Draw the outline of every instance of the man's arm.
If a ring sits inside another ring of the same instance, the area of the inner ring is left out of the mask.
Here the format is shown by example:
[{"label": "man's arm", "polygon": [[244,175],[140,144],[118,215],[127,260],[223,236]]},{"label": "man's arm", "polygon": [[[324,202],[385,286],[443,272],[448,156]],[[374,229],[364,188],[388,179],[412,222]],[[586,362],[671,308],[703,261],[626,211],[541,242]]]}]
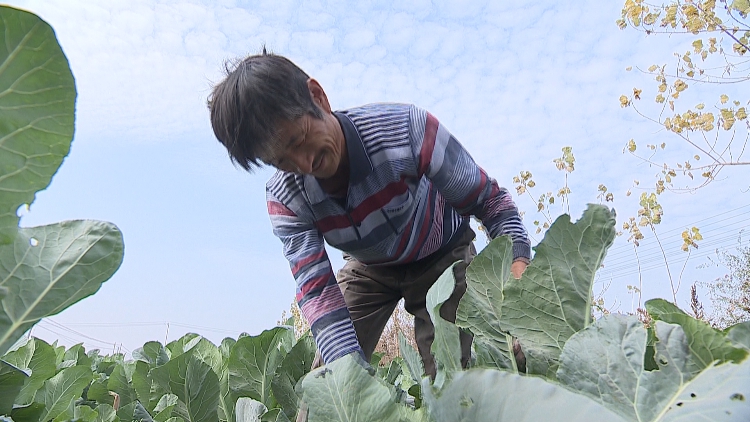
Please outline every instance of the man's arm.
[{"label": "man's arm", "polygon": [[510,271],[518,279],[530,260],[530,243],[516,206],[508,190],[502,187],[481,168],[476,164],[471,156],[465,149],[436,118],[423,110],[413,107],[411,113],[411,139],[419,174],[428,177],[451,205],[461,214],[466,216],[473,215],[480,219],[487,229],[490,239],[506,234],[512,238],[514,262]]},{"label": "man's arm", "polygon": [[267,191],[267,203],[274,234],[281,239],[285,256],[289,261],[292,273],[297,283],[296,300],[303,314],[308,321],[315,341],[325,363],[329,363],[338,358],[353,352],[362,352],[358,342],[352,322],[342,294],[338,286],[324,245],[322,236],[312,223],[304,221]]}]

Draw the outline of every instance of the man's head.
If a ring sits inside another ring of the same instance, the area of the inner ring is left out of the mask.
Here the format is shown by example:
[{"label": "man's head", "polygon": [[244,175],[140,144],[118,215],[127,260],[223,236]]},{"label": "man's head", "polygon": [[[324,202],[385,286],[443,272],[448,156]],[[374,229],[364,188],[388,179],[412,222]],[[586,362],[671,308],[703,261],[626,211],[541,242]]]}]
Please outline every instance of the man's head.
[{"label": "man's head", "polygon": [[216,137],[228,149],[231,160],[249,172],[264,163],[273,165],[279,150],[288,140],[279,138],[280,127],[297,121],[306,116],[310,118],[319,120],[324,118],[325,107],[321,108],[312,91],[310,82],[319,87],[306,73],[285,57],[267,53],[264,48],[261,54],[248,57],[237,63],[231,69],[228,65],[226,78],[214,87],[208,101],[212,126]]}]

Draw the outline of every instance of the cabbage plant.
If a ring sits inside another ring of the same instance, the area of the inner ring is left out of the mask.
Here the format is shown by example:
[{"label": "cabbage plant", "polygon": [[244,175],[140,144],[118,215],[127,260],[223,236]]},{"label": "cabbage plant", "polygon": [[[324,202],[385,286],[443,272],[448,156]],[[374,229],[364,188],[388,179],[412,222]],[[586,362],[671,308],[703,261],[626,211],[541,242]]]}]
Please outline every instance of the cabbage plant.
[{"label": "cabbage plant", "polygon": [[[19,338],[42,318],[55,314],[97,291],[105,280],[110,278],[122,263],[123,245],[121,232],[111,223],[87,220],[66,221],[37,227],[19,227],[19,211],[33,203],[36,193],[46,188],[69,151],[74,131],[76,90],[73,77],[65,57],[50,26],[31,13],[0,5],[0,140],[0,355],[8,351]],[[83,368],[38,384],[42,376],[34,366],[38,362],[30,359],[16,359],[13,364],[0,360],[0,415],[10,413],[18,393],[25,399],[36,386],[44,387],[43,400],[49,404],[48,410],[67,405],[56,400],[57,391],[80,385],[84,386],[90,381],[91,371]],[[43,409],[39,417],[43,419],[49,415]]]},{"label": "cabbage plant", "polygon": [[[573,420],[644,421],[750,421],[750,321],[721,332],[687,315],[676,306],[659,298],[645,304],[651,320],[647,325],[634,316],[608,315],[596,321],[592,314],[591,293],[594,277],[615,237],[615,214],[606,207],[591,205],[576,224],[565,215],[557,219],[535,250],[535,256],[520,280],[511,278],[512,247],[509,238],[496,238],[472,262],[467,271],[468,292],[460,302],[456,326],[439,318],[439,307],[451,294],[455,280],[449,269],[428,292],[427,301],[437,331],[432,350],[439,367],[435,381],[421,379],[421,409],[407,401],[398,387],[372,376],[352,359],[340,360],[310,373],[301,384],[302,399],[310,405],[310,421],[392,420],[409,421],[568,421]],[[468,329],[474,336],[474,364],[468,371],[460,368],[459,329]],[[517,367],[509,343],[517,337],[527,357],[525,372]]]}]

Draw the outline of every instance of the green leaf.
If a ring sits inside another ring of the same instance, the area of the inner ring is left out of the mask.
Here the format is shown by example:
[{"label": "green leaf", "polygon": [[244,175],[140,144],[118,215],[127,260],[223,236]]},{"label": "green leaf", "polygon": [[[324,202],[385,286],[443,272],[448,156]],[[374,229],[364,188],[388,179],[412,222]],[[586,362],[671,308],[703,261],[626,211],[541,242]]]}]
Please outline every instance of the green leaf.
[{"label": "green leaf", "polygon": [[145,409],[141,403],[136,401],[135,403],[133,414],[133,420],[137,421],[148,422],[155,422],[149,413],[146,409]]},{"label": "green leaf", "polygon": [[292,330],[286,327],[275,327],[256,336],[251,336],[240,338],[232,349],[228,365],[228,380],[230,389],[236,397],[249,397],[258,401],[271,408],[276,407],[272,395],[272,381],[275,374],[284,357],[291,347],[294,339]]},{"label": "green leaf", "polygon": [[34,338],[18,349],[7,354],[2,358],[7,362],[21,369],[30,373],[15,401],[16,405],[26,405],[32,402],[37,391],[43,386],[45,381],[55,375],[56,371],[56,356],[53,348],[45,342],[39,339]]},{"label": "green leaf", "polygon": [[588,421],[592,420],[614,422],[624,420],[598,403],[586,397],[567,390],[561,386],[533,377],[527,377],[505,371],[490,369],[473,369],[456,374],[437,395],[427,382],[423,382],[424,399],[432,420],[436,422],[462,421],[483,422],[510,421],[516,422],[557,421]]},{"label": "green leaf", "polygon": [[474,334],[474,347],[477,354],[477,365],[510,369],[515,369],[515,361],[507,334],[501,327],[500,318],[502,314],[501,309],[503,298],[503,289],[510,277],[510,268],[512,261],[512,242],[508,236],[502,236],[493,240],[469,265],[466,272],[467,290],[458,307],[456,325],[469,330]]},{"label": "green leaf", "polygon": [[169,361],[169,356],[165,347],[160,343],[155,341],[151,341],[144,344],[143,348],[138,348],[133,351],[132,354],[133,359],[143,361],[149,364],[150,367],[161,366]]},{"label": "green leaf", "polygon": [[76,366],[62,370],[53,377],[47,380],[44,384],[43,390],[38,393],[36,400],[43,403],[46,406],[39,420],[48,421],[56,418],[63,413],[67,411],[71,403],[76,399],[80,397],[85,387],[89,385],[93,376],[90,368],[83,366]]},{"label": "green leaf", "polygon": [[166,345],[170,358],[173,359],[189,350],[200,340],[201,336],[197,334],[193,333],[188,333],[179,339],[171,342]]},{"label": "green leaf", "polygon": [[75,365],[87,366],[91,366],[92,362],[91,358],[88,357],[81,342],[67,349],[64,355],[63,359],[75,362]]},{"label": "green leaf", "polygon": [[[0,310],[7,318],[0,317],[0,353],[4,353],[20,336],[43,317],[56,314],[82,299],[95,293],[105,281],[113,275],[122,262],[123,252],[122,233],[111,223],[91,221],[68,221],[41,227],[19,229],[14,244],[0,247],[0,286],[6,287],[10,293],[2,300]],[[32,238],[36,242],[37,246],[31,246]]]},{"label": "green leaf", "polygon": [[228,338],[224,338],[219,346],[219,350],[220,350],[225,360],[228,360],[231,353],[231,350],[236,343],[236,340],[232,338],[226,337]]},{"label": "green leaf", "polygon": [[295,390],[298,381],[305,375],[310,372],[315,355],[316,346],[311,335],[305,335],[299,339],[289,352],[283,359],[276,372],[272,380],[272,390],[274,397],[281,407],[284,413],[289,419],[293,419],[297,412],[299,404],[299,398]]},{"label": "green leaf", "polygon": [[172,413],[178,402],[179,398],[175,395],[170,393],[171,394],[166,394],[161,397],[154,408],[152,413],[154,413],[154,420],[158,422],[163,422],[167,420],[172,417]]},{"label": "green leaf", "polygon": [[0,6],[0,32],[3,36],[3,41],[0,45],[0,109],[3,117],[0,121],[0,196],[0,245],[12,244],[16,234],[19,220],[17,209],[24,204],[31,204],[37,192],[46,188],[68,152],[73,135],[76,93],[74,79],[65,56],[58,43],[51,27],[33,14],[5,6]]},{"label": "green leaf", "polygon": [[561,356],[558,379],[562,384],[591,397],[628,419],[643,421],[652,421],[669,405],[680,389],[691,378],[687,367],[688,351],[684,333],[679,326],[657,322],[656,331],[657,338],[655,360],[660,370],[647,371],[643,365],[648,336],[645,327],[637,318],[612,315],[604,318],[569,339]]},{"label": "green leaf", "polygon": [[135,362],[130,362],[123,364],[118,364],[110,376],[107,385],[107,389],[114,392],[120,396],[120,405],[125,406],[137,400],[137,396],[132,384],[132,379],[135,368]]},{"label": "green leaf", "polygon": [[113,422],[118,421],[116,413],[114,409],[111,405],[107,404],[99,404],[96,408],[97,415],[96,422]]},{"label": "green leaf", "polygon": [[118,418],[125,421],[133,421],[134,419],[135,405],[136,407],[137,402],[133,402],[127,405],[119,407],[116,412]]},{"label": "green leaf", "polygon": [[732,341],[736,345],[738,345],[750,350],[750,320],[742,323],[737,324],[731,327],[727,331],[727,338]]},{"label": "green leaf", "polygon": [[218,420],[219,386],[219,381],[217,376],[209,366],[188,352],[172,359],[164,365],[153,369],[151,373],[152,379],[163,388],[175,395],[186,405],[187,420],[191,422],[214,421]]},{"label": "green leaf", "polygon": [[400,354],[403,358],[409,374],[412,380],[415,384],[419,384],[424,374],[424,369],[421,357],[417,351],[409,344],[403,333],[399,331],[398,333],[399,347]]},{"label": "green leaf", "polygon": [[742,422],[750,420],[750,368],[750,361],[745,361],[739,365],[728,363],[717,366],[709,366],[689,382],[673,400],[660,421],[731,421]]},{"label": "green leaf", "polygon": [[134,361],[135,368],[132,374],[131,381],[130,383],[136,399],[142,403],[147,410],[152,411],[162,396],[160,389],[156,386],[152,385],[154,384],[149,374],[150,369],[149,364],[143,361]]},{"label": "green leaf", "polygon": [[204,338],[200,338],[194,346],[190,350],[193,356],[210,366],[216,375],[219,377],[224,369],[223,357],[217,346],[212,343],[208,340]]},{"label": "green leaf", "polygon": [[261,422],[261,417],[267,410],[266,406],[262,403],[253,399],[245,397],[240,397],[237,401],[235,410],[236,422]]},{"label": "green leaf", "polygon": [[511,370],[515,373],[519,373],[515,359],[508,345],[513,343],[510,335],[506,334],[502,337],[498,338],[492,338],[481,336],[474,336],[473,347],[476,360],[473,366],[477,367],[503,369]]},{"label": "green leaf", "polygon": [[662,299],[652,299],[645,303],[646,309],[652,318],[672,324],[679,324],[683,329],[688,341],[691,354],[689,362],[689,369],[692,374],[696,374],[715,361],[723,362],[732,361],[736,363],[740,362],[748,356],[748,350],[734,347],[731,341],[726,338],[726,334],[713,328],[704,322],[695,319],[688,315],[671,303]]},{"label": "green leaf", "polygon": [[16,398],[20,392],[28,376],[23,370],[1,360],[0,361],[0,415],[7,415],[11,413]]},{"label": "green leaf", "polygon": [[45,404],[35,402],[28,405],[15,407],[11,413],[11,416],[14,422],[39,422],[43,412],[45,411]]},{"label": "green leaf", "polygon": [[98,374],[98,379],[96,374],[94,379],[90,385],[86,393],[88,399],[97,402],[97,403],[113,405],[114,403],[114,397],[110,395],[107,387],[108,377]]},{"label": "green leaf", "polygon": [[[615,237],[615,213],[604,206],[590,204],[580,220],[573,225],[567,215],[560,216],[546,233],[544,239],[535,249],[535,256],[519,281],[509,277],[509,241],[501,238],[495,240],[480,253],[467,270],[468,294],[463,297],[459,309],[461,317],[459,324],[470,329],[474,335],[495,346],[492,356],[499,360],[503,354],[510,356],[507,346],[507,337],[502,337],[506,331],[518,338],[527,359],[527,372],[554,379],[560,354],[568,338],[591,323],[591,290],[595,275]],[[484,293],[489,299],[481,298]]]},{"label": "green leaf", "polygon": [[380,379],[369,374],[363,366],[357,363],[353,355],[347,355],[325,366],[312,371],[301,382],[302,401],[309,405],[308,422],[321,422],[386,421],[406,421],[415,420],[412,414],[416,413],[397,403],[396,404],[395,392],[383,383]]},{"label": "green leaf", "polygon": [[435,383],[438,387],[455,372],[462,370],[461,361],[461,347],[458,327],[444,319],[440,316],[440,309],[443,303],[449,299],[455,288],[455,280],[452,264],[438,279],[428,291],[426,298],[426,307],[435,328],[435,335],[431,350],[436,362],[437,372]]},{"label": "green leaf", "polygon": [[76,405],[74,411],[73,416],[73,420],[77,422],[94,422],[98,419],[98,415],[97,411],[88,406],[84,405]]},{"label": "green leaf", "polygon": [[291,422],[284,412],[280,409],[276,408],[277,409],[272,409],[263,414],[260,419],[261,422]]},{"label": "green leaf", "polygon": [[[562,354],[558,377],[560,382],[572,389],[593,398],[629,420],[649,421],[675,420],[686,415],[692,416],[680,420],[716,420],[745,421],[750,410],[745,402],[743,406],[737,406],[729,399],[732,394],[749,394],[750,382],[750,366],[724,365],[707,367],[694,379],[690,371],[690,352],[684,329],[678,325],[656,321],[655,362],[659,369],[648,371],[644,366],[644,356],[648,336],[642,323],[637,318],[612,315],[604,318],[569,339]],[[731,418],[721,414],[727,410],[731,412]],[[700,419],[697,414],[714,415]]]},{"label": "green leaf", "polygon": [[397,357],[398,358],[393,359],[387,367],[379,367],[377,370],[377,375],[385,382],[390,385],[395,385],[396,381],[402,374],[401,359]]}]

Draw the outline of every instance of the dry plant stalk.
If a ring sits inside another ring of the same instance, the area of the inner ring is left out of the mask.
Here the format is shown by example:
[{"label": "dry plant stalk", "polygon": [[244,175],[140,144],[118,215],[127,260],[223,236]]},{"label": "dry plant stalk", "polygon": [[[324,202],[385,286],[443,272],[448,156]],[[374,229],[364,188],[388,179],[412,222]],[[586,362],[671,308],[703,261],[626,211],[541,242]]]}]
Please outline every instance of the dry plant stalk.
[{"label": "dry plant stalk", "polygon": [[379,361],[381,366],[387,366],[396,357],[401,357],[400,353],[398,337],[399,332],[403,333],[410,345],[415,349],[418,349],[414,335],[414,317],[405,310],[402,300],[396,307],[390,319],[386,325],[381,336],[380,340],[375,349],[375,353],[381,353],[383,358]]}]

